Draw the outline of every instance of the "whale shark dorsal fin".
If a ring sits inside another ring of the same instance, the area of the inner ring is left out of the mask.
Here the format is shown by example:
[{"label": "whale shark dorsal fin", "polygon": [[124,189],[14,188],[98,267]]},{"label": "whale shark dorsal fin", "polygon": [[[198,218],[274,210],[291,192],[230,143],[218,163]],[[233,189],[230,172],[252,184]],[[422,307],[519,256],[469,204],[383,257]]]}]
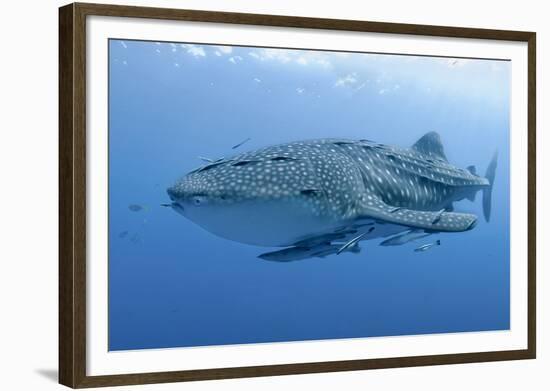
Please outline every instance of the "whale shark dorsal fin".
[{"label": "whale shark dorsal fin", "polygon": [[438,133],[433,131],[427,133],[418,140],[412,147],[416,151],[434,158],[443,159],[441,160],[447,161],[447,160],[441,140],[441,139]]}]

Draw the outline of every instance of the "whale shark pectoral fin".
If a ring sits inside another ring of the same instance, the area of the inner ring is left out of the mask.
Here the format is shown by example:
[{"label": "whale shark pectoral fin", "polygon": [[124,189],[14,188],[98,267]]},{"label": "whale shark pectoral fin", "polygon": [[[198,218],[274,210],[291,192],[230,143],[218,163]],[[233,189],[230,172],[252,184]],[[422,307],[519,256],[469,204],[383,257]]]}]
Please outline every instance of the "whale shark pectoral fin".
[{"label": "whale shark pectoral fin", "polygon": [[289,262],[306,259],[310,258],[309,254],[312,248],[303,247],[299,247],[291,247],[280,250],[265,253],[258,255],[258,258],[269,261],[276,262]]},{"label": "whale shark pectoral fin", "polygon": [[396,210],[394,206],[388,205],[379,199],[372,197],[362,208],[361,217],[367,217],[376,219],[380,221],[426,230],[428,232],[460,232],[473,229],[477,221],[477,216],[471,214],[463,213],[447,212],[443,210],[437,211],[423,211],[404,208]]},{"label": "whale shark pectoral fin", "polygon": [[379,244],[381,246],[396,246],[403,245],[410,242],[423,238],[430,236],[433,233],[428,233],[423,230],[417,229],[413,229],[399,234],[389,237],[391,238],[386,239]]},{"label": "whale shark pectoral fin", "polygon": [[335,254],[339,250],[339,246],[328,243],[321,243],[313,246],[293,246],[285,248],[281,250],[260,254],[257,258],[275,262],[290,262],[308,259],[317,257],[318,258],[323,258],[329,255]]}]

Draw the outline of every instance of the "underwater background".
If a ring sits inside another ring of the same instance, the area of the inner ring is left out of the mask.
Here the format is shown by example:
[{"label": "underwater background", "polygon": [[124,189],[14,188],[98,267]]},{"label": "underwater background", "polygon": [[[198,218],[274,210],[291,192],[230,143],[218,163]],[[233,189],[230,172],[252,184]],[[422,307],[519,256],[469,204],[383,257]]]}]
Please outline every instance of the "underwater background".
[{"label": "underwater background", "polygon": [[[510,329],[509,103],[510,99],[510,63],[506,61],[333,52],[134,41],[109,40],[109,350],[139,349],[457,332]],[[361,254],[349,253],[286,263],[264,261],[256,256],[276,248],[249,246],[217,237],[160,204],[170,202],[165,190],[178,179],[203,163],[198,157],[215,159],[274,144],[325,137],[365,139],[407,148],[428,131],[438,131],[450,163],[462,168],[473,164],[482,176],[495,150],[499,152],[490,223],[483,220],[480,193],[474,203],[466,200],[455,203],[455,211],[477,213],[479,220],[473,231],[437,235],[398,247],[378,247],[379,240],[361,242]],[[414,248],[441,239],[441,245],[419,254]],[[235,150],[231,147],[251,138]]]}]

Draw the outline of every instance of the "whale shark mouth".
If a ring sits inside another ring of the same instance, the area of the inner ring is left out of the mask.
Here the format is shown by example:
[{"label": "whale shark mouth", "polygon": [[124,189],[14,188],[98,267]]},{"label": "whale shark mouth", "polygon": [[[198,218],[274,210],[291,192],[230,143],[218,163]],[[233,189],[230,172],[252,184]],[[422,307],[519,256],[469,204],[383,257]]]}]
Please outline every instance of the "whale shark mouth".
[{"label": "whale shark mouth", "polygon": [[168,204],[160,204],[163,206],[171,208],[178,213],[182,215],[184,215],[184,207],[180,204],[177,202],[172,202]]},{"label": "whale shark mouth", "polygon": [[159,205],[161,206],[171,208],[181,208],[183,211],[183,206],[181,206],[178,202],[174,201],[170,203],[163,203]]}]

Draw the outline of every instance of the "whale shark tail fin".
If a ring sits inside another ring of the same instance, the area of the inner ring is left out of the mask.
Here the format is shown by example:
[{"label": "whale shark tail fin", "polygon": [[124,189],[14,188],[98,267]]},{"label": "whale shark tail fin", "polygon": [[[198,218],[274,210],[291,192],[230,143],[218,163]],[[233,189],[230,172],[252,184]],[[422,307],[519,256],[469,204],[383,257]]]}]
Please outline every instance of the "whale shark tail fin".
[{"label": "whale shark tail fin", "polygon": [[486,170],[485,177],[489,182],[489,186],[483,189],[483,211],[485,219],[488,223],[490,221],[492,192],[495,175],[497,164],[498,152],[495,152]]}]

